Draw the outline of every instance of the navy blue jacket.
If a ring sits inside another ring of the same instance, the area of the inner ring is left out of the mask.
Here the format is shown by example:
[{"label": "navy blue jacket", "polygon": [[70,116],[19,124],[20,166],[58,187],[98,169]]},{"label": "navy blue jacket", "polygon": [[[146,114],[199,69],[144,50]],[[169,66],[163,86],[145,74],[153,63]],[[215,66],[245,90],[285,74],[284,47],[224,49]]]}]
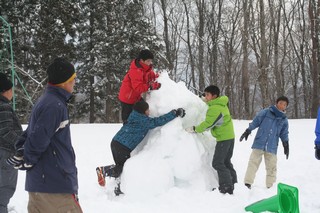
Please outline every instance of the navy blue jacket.
[{"label": "navy blue jacket", "polygon": [[317,120],[316,121],[315,133],[316,137],[315,141],[315,145],[319,146],[320,144],[320,108],[318,108]]},{"label": "navy blue jacket", "polygon": [[33,108],[27,129],[24,131],[23,136],[20,141],[16,144],[16,148],[22,147],[24,143],[24,158],[26,163],[34,165],[32,169],[27,171],[25,189],[30,192],[55,193],[77,193],[78,189],[77,170],[75,163],[75,154],[71,142],[70,128],[67,104],[67,102],[72,95],[65,90],[58,87],[48,85],[48,86],[45,92],[39,99]]},{"label": "navy blue jacket", "polygon": [[288,142],[288,120],[285,114],[277,109],[274,105],[270,107],[263,110],[258,113],[250,124],[248,129],[252,131],[256,128],[259,127],[252,146],[253,149],[259,149],[271,153],[275,154],[277,153],[279,137],[284,142]]},{"label": "navy blue jacket", "polygon": [[172,111],[164,115],[157,117],[153,118],[146,116],[148,115],[138,113],[137,111],[133,110],[129,116],[128,119],[127,123],[123,125],[121,129],[116,134],[113,139],[114,140],[125,146],[131,150],[133,150],[144,138],[150,129],[156,128],[156,127],[164,125],[175,118],[176,118],[176,114]]}]

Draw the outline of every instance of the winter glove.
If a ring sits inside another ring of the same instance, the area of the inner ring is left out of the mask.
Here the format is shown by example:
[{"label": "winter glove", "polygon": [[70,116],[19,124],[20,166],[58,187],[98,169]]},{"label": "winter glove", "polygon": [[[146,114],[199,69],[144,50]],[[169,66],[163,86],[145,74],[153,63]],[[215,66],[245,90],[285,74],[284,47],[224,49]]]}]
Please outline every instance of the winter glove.
[{"label": "winter glove", "polygon": [[24,162],[18,166],[16,166],[13,168],[26,171],[30,170],[33,166],[32,164],[28,164]]},{"label": "winter glove", "polygon": [[284,154],[286,155],[286,159],[288,159],[289,155],[289,146],[288,141],[283,141],[285,142],[282,142],[284,150]]},{"label": "winter glove", "polygon": [[161,84],[157,82],[151,82],[150,87],[149,86],[150,90],[158,90],[161,86]]},{"label": "winter glove", "polygon": [[24,152],[23,148],[19,149],[18,149],[14,155],[8,158],[6,162],[8,162],[6,163],[12,166],[15,167],[19,166],[24,163],[23,156],[23,150]]},{"label": "winter glove", "polygon": [[196,127],[192,126],[185,129],[188,133],[195,133],[195,128]]},{"label": "winter glove", "polygon": [[318,145],[315,145],[315,156],[317,160],[320,160],[320,144],[316,144]]},{"label": "winter glove", "polygon": [[206,102],[205,93],[203,93],[198,96],[200,97],[202,101]]},{"label": "winter glove", "polygon": [[186,114],[184,109],[183,108],[179,108],[175,110],[173,110],[177,118],[179,116],[183,118],[185,115]]},{"label": "winter glove", "polygon": [[242,134],[240,138],[240,143],[245,137],[246,142],[248,137],[251,133],[251,130],[247,129],[246,129],[244,133]]}]

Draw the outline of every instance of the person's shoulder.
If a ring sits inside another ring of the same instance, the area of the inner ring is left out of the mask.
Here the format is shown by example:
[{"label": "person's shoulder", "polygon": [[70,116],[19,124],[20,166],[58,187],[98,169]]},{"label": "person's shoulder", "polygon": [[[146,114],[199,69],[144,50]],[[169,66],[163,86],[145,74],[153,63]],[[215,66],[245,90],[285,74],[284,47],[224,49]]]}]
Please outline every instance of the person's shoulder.
[{"label": "person's shoulder", "polygon": [[219,97],[220,101],[228,102],[229,101],[229,97],[225,95]]},{"label": "person's shoulder", "polygon": [[128,122],[132,121],[143,120],[148,118],[149,117],[144,114],[142,114],[134,110],[130,113],[130,114],[128,118]]},{"label": "person's shoulder", "polygon": [[13,110],[13,109],[10,103],[8,102],[0,101],[0,111],[3,112],[12,112]]}]

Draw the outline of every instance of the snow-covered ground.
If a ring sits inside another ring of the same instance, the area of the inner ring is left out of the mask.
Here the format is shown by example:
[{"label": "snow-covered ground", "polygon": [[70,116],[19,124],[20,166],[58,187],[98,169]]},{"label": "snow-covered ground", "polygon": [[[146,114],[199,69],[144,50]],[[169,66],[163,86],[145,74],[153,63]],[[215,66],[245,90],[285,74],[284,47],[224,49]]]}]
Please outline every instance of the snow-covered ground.
[{"label": "snow-covered ground", "polygon": [[[112,164],[113,160],[110,148],[111,139],[123,124],[71,124],[72,139],[77,158],[80,204],[85,213],[97,213],[101,212],[116,213],[136,212],[141,213],[182,213],[207,212],[236,213],[245,212],[244,208],[248,205],[259,200],[273,196],[277,194],[277,184],[268,190],[265,186],[265,171],[264,162],[260,165],[253,188],[249,190],[244,186],[243,181],[256,130],[249,136],[248,141],[239,142],[239,138],[250,122],[245,120],[234,120],[236,139],[233,159],[233,163],[238,175],[238,182],[235,186],[234,195],[222,195],[216,190],[211,192],[212,188],[217,186],[217,176],[211,165],[212,156],[214,151],[215,141],[209,132],[202,134],[193,134],[185,132],[185,128],[200,123],[206,112],[206,104],[199,98],[186,89],[184,83],[176,83],[170,80],[167,73],[162,73],[158,80],[163,84],[158,91],[152,91],[146,99],[150,106],[152,116],[161,115],[173,109],[181,107],[186,108],[186,116],[182,118],[177,118],[164,126],[151,130],[141,144],[133,151],[132,156],[125,165],[122,177],[122,190],[125,194],[118,197],[113,195],[114,181],[108,178],[106,188],[98,185],[95,170],[97,166]],[[314,135],[315,119],[303,119],[295,120],[289,119],[290,156],[288,160],[286,160],[281,143],[279,143],[278,156],[278,174],[277,183],[284,183],[298,188],[300,212],[311,213],[320,212],[319,192],[320,186],[320,162],[314,158]],[[9,205],[16,213],[27,213],[28,194],[24,189],[25,173],[20,171],[17,190]]]}]

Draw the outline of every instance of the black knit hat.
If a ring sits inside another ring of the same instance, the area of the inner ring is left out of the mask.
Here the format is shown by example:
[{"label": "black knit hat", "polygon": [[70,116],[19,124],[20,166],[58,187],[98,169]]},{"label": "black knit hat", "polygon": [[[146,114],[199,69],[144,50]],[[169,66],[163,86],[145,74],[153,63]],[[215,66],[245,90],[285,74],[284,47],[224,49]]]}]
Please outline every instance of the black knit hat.
[{"label": "black knit hat", "polygon": [[54,85],[63,83],[67,81],[73,77],[75,77],[75,69],[73,65],[69,62],[63,58],[56,58],[49,66],[47,69],[48,81],[49,83],[54,84]]},{"label": "black knit hat", "polygon": [[13,85],[12,83],[7,77],[4,73],[0,73],[0,93],[4,92],[11,89]]},{"label": "black knit hat", "polygon": [[143,50],[141,50],[139,54],[137,59],[147,60],[148,59],[154,59],[153,53],[149,50],[147,49]]},{"label": "black knit hat", "polygon": [[133,107],[133,111],[134,110],[140,113],[141,114],[145,114],[146,110],[150,109],[149,108],[149,106],[147,102],[143,101],[138,101],[140,102],[135,103]]}]

